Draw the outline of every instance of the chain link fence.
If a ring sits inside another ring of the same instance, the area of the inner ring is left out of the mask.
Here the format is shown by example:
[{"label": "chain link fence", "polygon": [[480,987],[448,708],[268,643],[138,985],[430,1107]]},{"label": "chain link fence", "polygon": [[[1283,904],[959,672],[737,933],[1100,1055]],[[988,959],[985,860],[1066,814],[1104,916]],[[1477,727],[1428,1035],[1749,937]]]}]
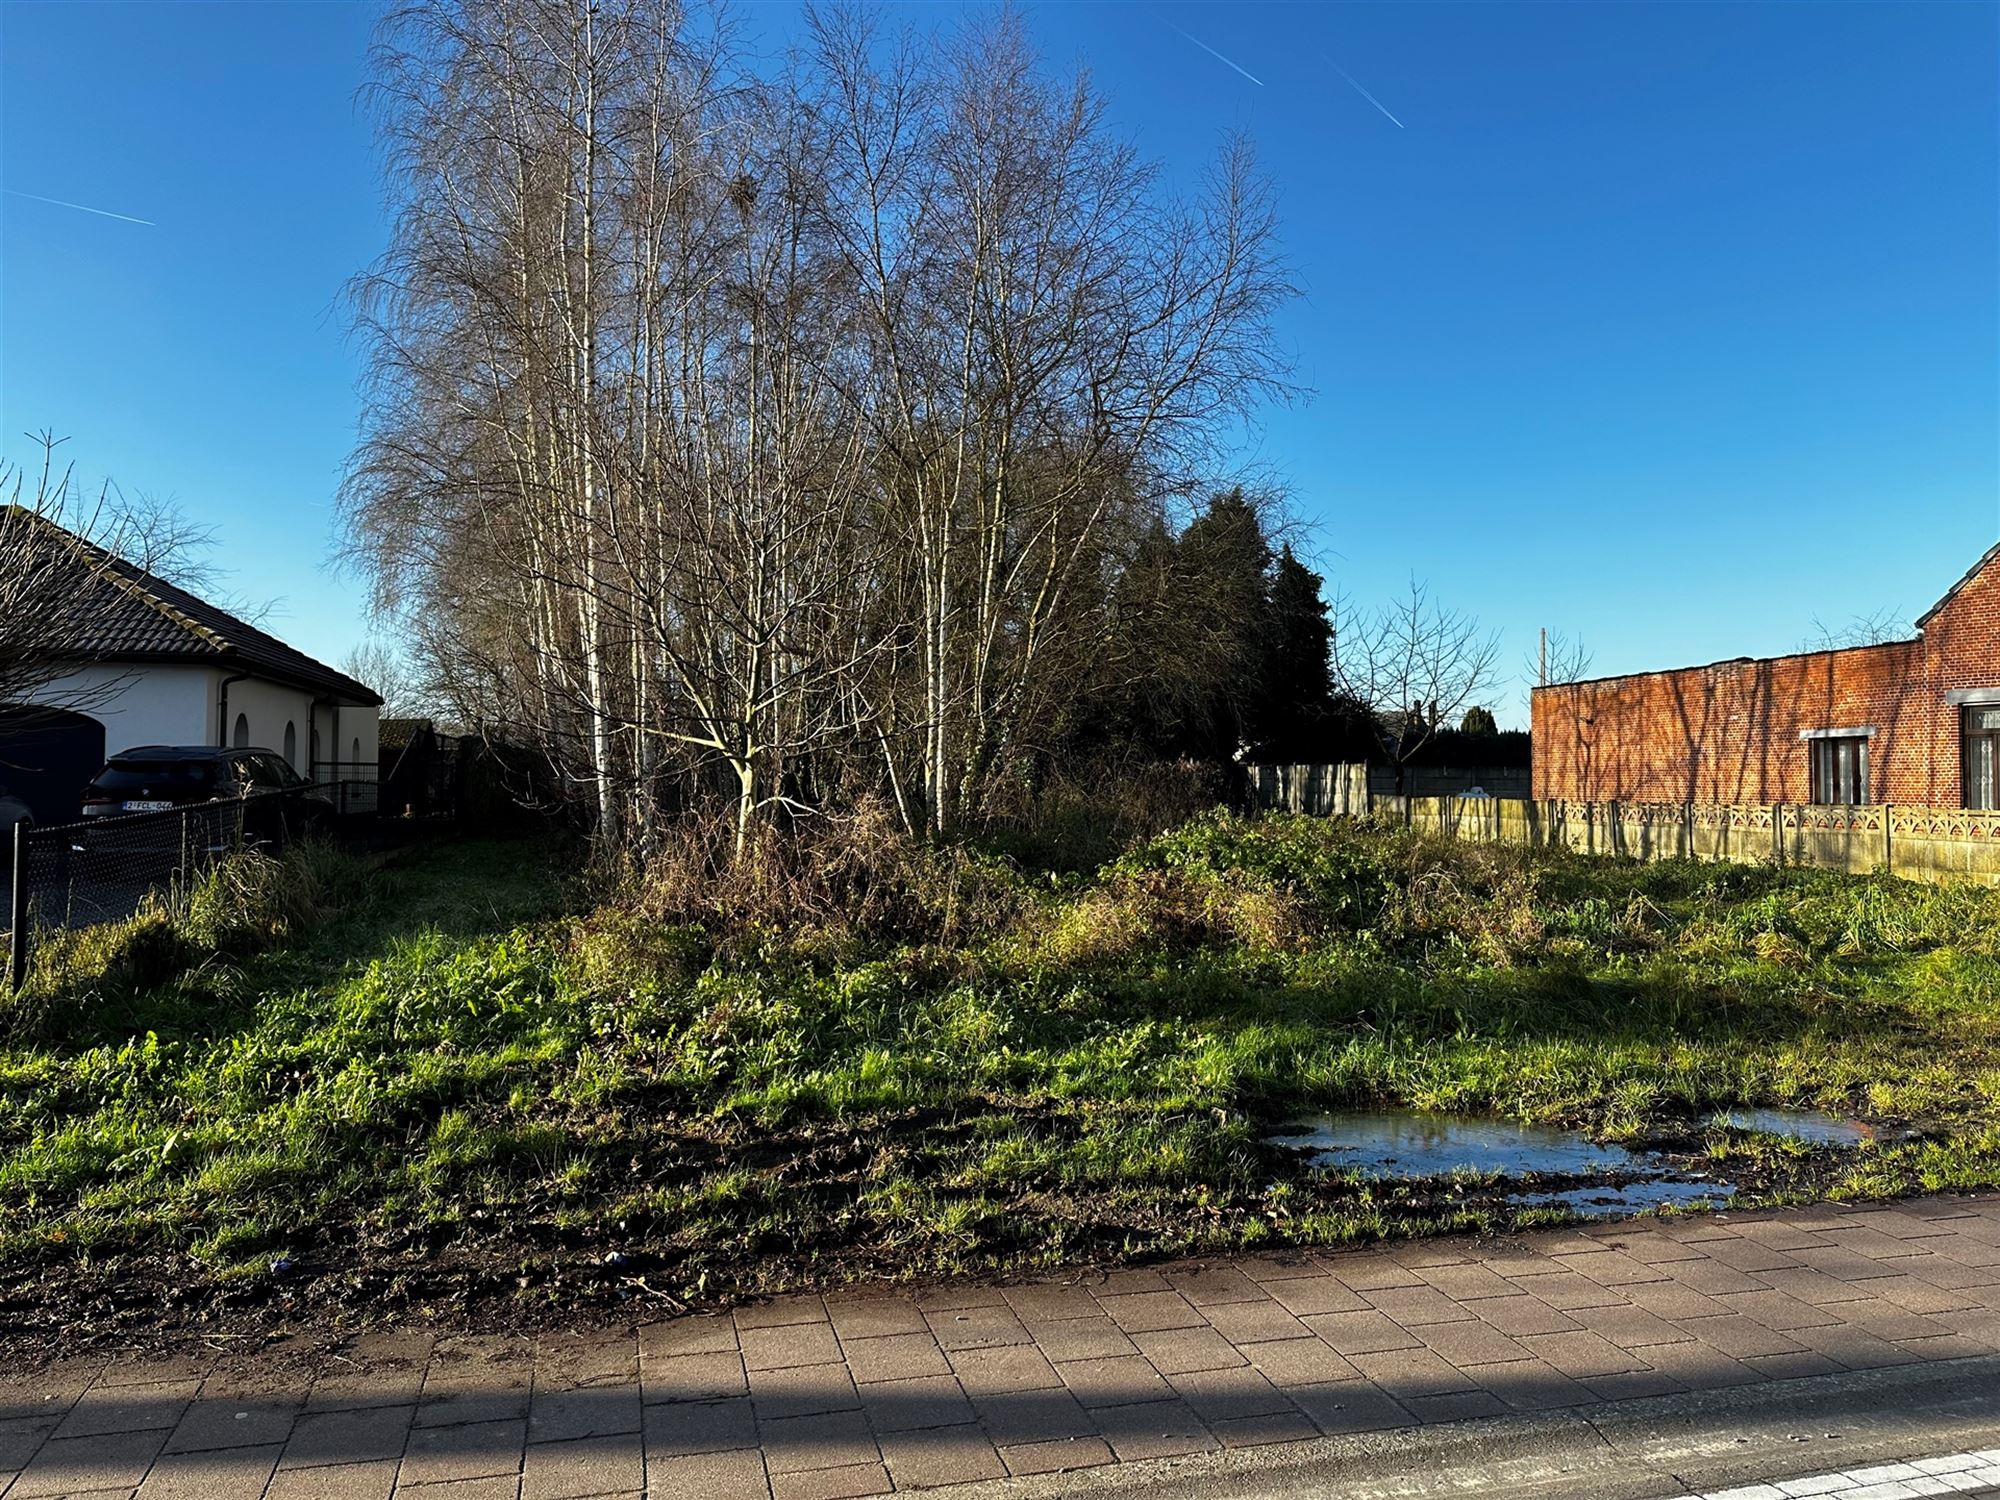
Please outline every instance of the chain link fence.
[{"label": "chain link fence", "polygon": [[166,810],[99,817],[63,825],[17,827],[4,872],[8,986],[17,990],[26,979],[35,932],[82,927],[130,918],[153,896],[172,906],[214,861],[250,848],[279,854],[290,840],[308,832],[336,833],[348,827],[351,815],[376,811],[374,784],[331,783],[315,787],[311,799],[281,791],[203,802]]},{"label": "chain link fence", "polygon": [[319,762],[314,766],[315,794],[330,800],[341,818],[375,814],[382,810],[381,799],[382,788],[374,762]]}]

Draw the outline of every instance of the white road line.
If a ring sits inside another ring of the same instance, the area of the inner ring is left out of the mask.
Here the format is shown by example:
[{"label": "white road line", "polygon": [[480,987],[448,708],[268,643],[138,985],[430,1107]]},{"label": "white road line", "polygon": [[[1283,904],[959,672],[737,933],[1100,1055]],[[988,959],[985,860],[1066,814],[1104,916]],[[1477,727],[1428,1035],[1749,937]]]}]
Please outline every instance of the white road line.
[{"label": "white road line", "polygon": [[2000,1494],[2000,1448],[1883,1465],[1681,1496],[1677,1500],[1909,1500],[1929,1496]]}]

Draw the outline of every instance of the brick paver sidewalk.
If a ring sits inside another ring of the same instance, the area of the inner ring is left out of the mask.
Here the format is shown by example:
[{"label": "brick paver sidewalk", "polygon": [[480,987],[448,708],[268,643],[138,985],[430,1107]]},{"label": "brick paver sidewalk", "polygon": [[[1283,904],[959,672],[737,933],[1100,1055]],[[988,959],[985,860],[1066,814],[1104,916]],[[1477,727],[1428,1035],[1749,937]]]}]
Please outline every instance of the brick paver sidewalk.
[{"label": "brick paver sidewalk", "polygon": [[1064,1283],[807,1296],[605,1334],[539,1340],[386,1332],[366,1336],[316,1370],[225,1358],[85,1361],[0,1382],[0,1488],[7,1500],[80,1494],[225,1500],[471,1500],[619,1496],[816,1500],[1877,1367],[2000,1352],[2000,1197],[1609,1225],[1494,1242],[1453,1239],[1370,1249],[1174,1265]]}]

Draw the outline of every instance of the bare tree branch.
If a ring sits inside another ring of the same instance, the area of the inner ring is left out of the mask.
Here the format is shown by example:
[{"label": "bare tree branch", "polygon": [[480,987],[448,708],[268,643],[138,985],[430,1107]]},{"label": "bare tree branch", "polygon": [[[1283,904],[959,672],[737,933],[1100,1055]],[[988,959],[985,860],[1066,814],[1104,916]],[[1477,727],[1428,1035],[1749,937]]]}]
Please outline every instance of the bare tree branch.
[{"label": "bare tree branch", "polygon": [[1523,658],[1522,671],[1524,681],[1531,686],[1563,684],[1578,681],[1588,677],[1594,658],[1581,637],[1556,633],[1538,640],[1536,647]]},{"label": "bare tree branch", "polygon": [[738,825],[886,790],[911,827],[950,830],[1060,737],[1115,655],[1119,576],[1166,508],[1255,402],[1285,390],[1269,318],[1288,294],[1268,192],[1241,142],[1229,145],[1202,194],[1180,202],[1110,130],[1087,79],[1048,79],[1011,14],[944,36],[882,36],[860,11],[812,11],[803,51],[767,77],[741,71],[723,32],[665,0],[417,0],[385,22],[375,71],[398,223],[389,255],[355,290],[372,369],[367,428],[345,494],[354,557],[460,717],[536,743],[595,811],[600,834],[644,847],[661,808],[689,797],[729,797]]},{"label": "bare tree branch", "polygon": [[[212,543],[212,532],[190,522],[173,507],[150,499],[130,502],[108,481],[92,494],[78,485],[73,467],[58,457],[63,441],[46,432],[27,435],[38,456],[25,462],[0,460],[0,705],[38,705],[80,711],[105,701],[123,687],[122,679],[82,671],[100,662],[112,644],[108,629],[121,599],[150,576],[170,581],[205,576],[201,552]],[[137,582],[107,566],[115,558],[136,572]]]},{"label": "bare tree branch", "polygon": [[1414,576],[1406,592],[1374,612],[1358,611],[1344,595],[1334,600],[1330,610],[1334,628],[1332,654],[1335,677],[1342,689],[1374,709],[1380,748],[1397,771],[1400,787],[1405,767],[1441,728],[1449,727],[1492,686],[1498,655],[1498,635],[1482,631],[1476,618],[1440,604]]},{"label": "bare tree branch", "polygon": [[1830,626],[1815,615],[1812,624],[1812,633],[1800,643],[1800,651],[1813,652],[1881,644],[1909,639],[1912,633],[1898,610],[1885,607],[1867,614],[1857,614],[1843,624]]}]

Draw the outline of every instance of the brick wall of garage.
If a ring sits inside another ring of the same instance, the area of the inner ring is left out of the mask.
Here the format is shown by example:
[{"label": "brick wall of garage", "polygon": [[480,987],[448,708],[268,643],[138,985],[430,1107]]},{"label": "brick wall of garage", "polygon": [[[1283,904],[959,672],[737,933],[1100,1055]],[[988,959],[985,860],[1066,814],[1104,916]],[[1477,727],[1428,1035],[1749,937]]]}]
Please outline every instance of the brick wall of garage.
[{"label": "brick wall of garage", "polygon": [[1869,749],[1869,801],[1956,807],[1962,803],[1960,707],[1946,697],[1954,691],[2000,688],[2000,558],[1991,552],[1922,623],[1922,634],[1907,641],[1608,678],[1536,689],[1533,698],[1533,780],[1536,799],[1741,803],[1805,802],[1810,795],[1809,731],[1873,728]]}]

